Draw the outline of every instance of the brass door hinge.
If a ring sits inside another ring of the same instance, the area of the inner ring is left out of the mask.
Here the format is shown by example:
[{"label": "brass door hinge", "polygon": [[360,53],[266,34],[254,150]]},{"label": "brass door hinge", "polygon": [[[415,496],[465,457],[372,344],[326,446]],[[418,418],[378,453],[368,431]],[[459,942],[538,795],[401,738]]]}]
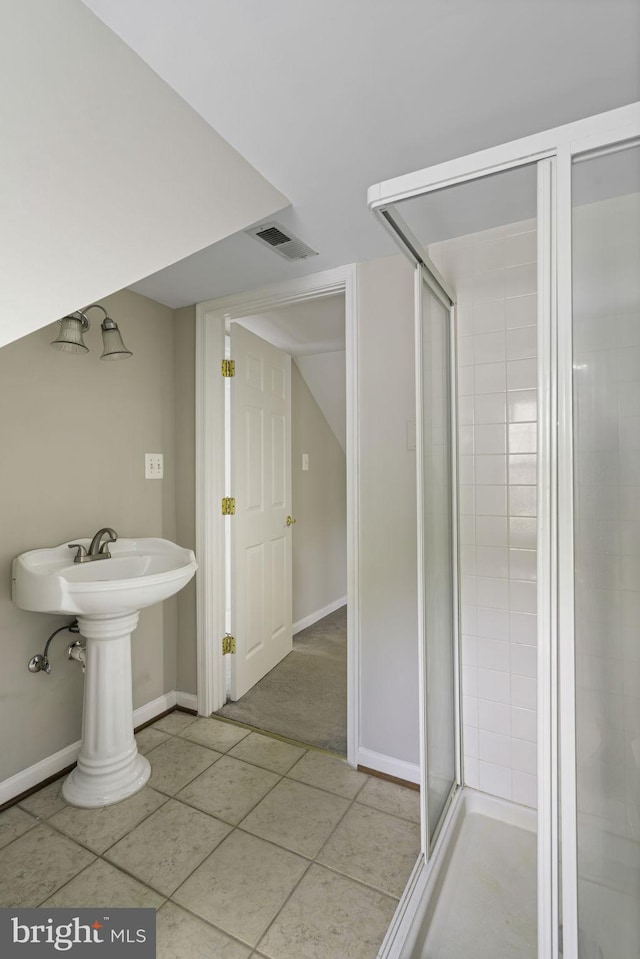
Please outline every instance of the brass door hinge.
[{"label": "brass door hinge", "polygon": [[233,377],[235,376],[235,360],[223,359],[221,365],[222,372],[222,376],[226,378]]},{"label": "brass door hinge", "polygon": [[222,639],[222,651],[223,655],[236,653],[236,642],[234,637],[230,634],[226,634]]},{"label": "brass door hinge", "polygon": [[235,497],[222,497],[222,516],[230,515],[234,515],[236,507],[235,504]]}]

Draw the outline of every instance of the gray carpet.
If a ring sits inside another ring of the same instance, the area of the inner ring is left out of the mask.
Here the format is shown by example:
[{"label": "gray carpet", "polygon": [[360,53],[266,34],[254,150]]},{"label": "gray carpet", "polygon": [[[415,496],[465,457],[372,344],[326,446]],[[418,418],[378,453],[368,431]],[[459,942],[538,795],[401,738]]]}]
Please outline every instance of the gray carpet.
[{"label": "gray carpet", "polygon": [[293,641],[293,651],[237,702],[227,704],[216,714],[291,739],[346,755],[347,703],[346,680],[347,644],[346,605],[296,635]]}]

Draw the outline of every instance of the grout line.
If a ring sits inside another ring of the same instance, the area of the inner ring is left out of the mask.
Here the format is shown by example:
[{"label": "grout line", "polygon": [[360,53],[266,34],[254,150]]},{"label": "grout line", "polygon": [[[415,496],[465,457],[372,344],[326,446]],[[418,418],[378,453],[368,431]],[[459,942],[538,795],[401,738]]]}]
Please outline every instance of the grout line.
[{"label": "grout line", "polygon": [[353,800],[355,803],[364,807],[388,816],[399,821],[411,824],[420,827],[420,822],[403,815],[396,813],[390,813],[387,809],[382,809],[378,806],[374,806],[362,799],[357,798]]},{"label": "grout line", "polygon": [[[284,777],[281,774],[273,773],[273,775],[279,776],[278,780],[268,789],[266,793],[258,799],[242,817],[238,822],[233,822],[223,819],[221,815],[215,815],[207,811],[196,805],[191,801],[182,798],[177,800],[181,802],[188,807],[193,808],[205,813],[213,818],[231,826],[235,831],[241,824],[254,810],[280,783]],[[263,769],[262,771],[269,772],[272,771]],[[257,769],[262,767],[253,767]]]},{"label": "grout line", "polygon": [[[211,746],[207,746],[204,748],[211,748],[221,752],[226,755],[227,754],[246,739],[249,734],[247,730],[247,735],[243,736],[241,739],[224,749]],[[176,734],[176,738],[184,739],[197,745],[204,745],[204,744],[195,740],[191,739],[185,734],[182,733]],[[190,728],[191,727],[186,727],[185,733]]]},{"label": "grout line", "polygon": [[336,824],[320,847],[314,859],[317,863],[318,858],[322,853],[328,843],[353,807],[356,801],[355,798],[350,801],[348,806],[343,815]]},{"label": "grout line", "polygon": [[267,766],[261,765],[256,761],[244,757],[233,755],[230,751],[223,755],[225,755],[232,759],[262,770],[279,776],[282,778],[286,776],[303,757],[303,756],[298,757],[290,767],[284,772],[277,770],[275,770]]},{"label": "grout line", "polygon": [[322,853],[326,845],[338,829],[355,803],[355,797],[348,804],[344,812],[326,838],[321,844],[314,857],[310,862],[308,867],[295,885],[287,899],[278,912],[263,934],[260,940],[261,942],[268,930],[278,917],[285,907],[287,903],[299,886],[302,881],[309,871],[312,865],[323,865],[318,862],[318,858]]},{"label": "grout line", "polygon": [[147,881],[136,875],[127,868],[105,858],[102,854],[99,859],[110,867],[132,879],[149,891],[162,898],[162,903],[156,909],[156,913],[166,902],[170,901],[170,896],[153,886]]},{"label": "grout line", "polygon": [[306,868],[292,889],[276,912],[272,919],[267,925],[259,937],[254,949],[259,949],[261,943],[273,925],[282,913],[297,890],[303,880],[307,875],[315,863],[315,860],[309,860]]},{"label": "grout line", "polygon": [[155,907],[156,913],[167,900],[166,894],[161,893],[137,877],[119,868],[113,863],[99,855],[96,858],[48,896],[39,904],[41,905],[54,895],[61,891],[85,872],[97,863],[101,861],[110,867],[122,872],[156,895],[161,896],[163,901],[159,906]]},{"label": "grout line", "polygon": [[321,868],[331,872],[340,877],[345,878],[356,884],[385,897],[394,900],[397,904],[401,897],[390,892],[349,874],[341,871],[335,867],[322,862],[314,861],[314,864]]},{"label": "grout line", "polygon": [[[248,835],[252,835],[256,838],[269,842],[273,845],[285,850],[310,861],[314,862],[328,840],[333,834],[345,817],[353,804],[352,801],[333,795],[333,799],[341,799],[349,804],[347,806],[325,840],[323,840],[317,852],[312,856],[306,854],[290,848],[272,840],[266,839],[251,832],[247,829],[242,829],[242,824],[250,814],[247,814],[239,824],[237,828]],[[305,786],[308,784],[300,783],[298,784]],[[312,789],[315,787],[307,787]]]},{"label": "grout line", "polygon": [[284,778],[281,774],[279,778],[265,794],[258,800],[238,823],[230,823],[219,816],[215,816],[183,800],[176,800],[191,808],[193,808],[210,816],[214,819],[227,825],[231,826],[231,830],[221,841],[182,881],[176,889],[171,895],[173,896],[181,886],[188,881],[196,870],[208,860],[224,842],[232,836],[234,832],[240,831],[245,835],[249,835],[268,843],[276,848],[287,851],[304,859],[308,858],[272,841],[264,839],[245,830],[240,829],[240,825],[247,817],[276,787]]},{"label": "grout line", "polygon": [[191,908],[175,901],[169,896],[158,910],[169,904],[187,913],[228,938],[234,942],[252,950],[248,958],[251,959],[253,951],[257,949],[257,945],[252,945],[245,940],[243,940],[236,935],[224,929],[220,926],[196,912]]},{"label": "grout line", "polygon": [[[287,771],[283,773],[261,765],[256,761],[243,757],[233,755],[233,750],[244,742],[249,736],[244,737],[221,754],[282,776],[286,776],[303,757],[308,752],[316,752],[343,761],[348,769],[353,769],[346,762],[346,758],[340,754],[298,741],[292,740],[254,727],[250,727],[232,720],[221,718],[219,721],[245,729],[250,733],[254,733],[304,750],[303,756],[298,757]],[[186,737],[181,732],[176,734],[167,734],[179,738],[184,739],[196,745],[204,745]],[[218,720],[217,716],[199,718]],[[204,747],[216,751],[220,751],[211,746]]]},{"label": "grout line", "polygon": [[309,872],[312,866],[315,864],[315,860],[310,860],[306,868],[285,899],[271,920],[260,935],[256,944],[253,948],[258,950],[261,943],[273,925],[282,913],[306,876]]},{"label": "grout line", "polygon": [[[156,785],[151,784],[151,779],[153,775],[153,767],[150,778],[146,785],[169,798],[174,798],[176,794],[190,784],[219,761],[225,754],[213,749],[212,747],[200,746],[200,748],[208,750],[210,752],[217,754],[216,757],[208,766],[201,770],[189,780],[177,788],[176,793],[167,793]],[[147,758],[157,749],[167,744],[168,740],[166,738],[163,742],[158,744],[146,753]],[[172,734],[168,734],[169,738],[176,740],[183,738]],[[192,745],[199,746],[199,744],[186,740]]]},{"label": "grout line", "polygon": [[[312,865],[317,864],[316,860],[328,840],[333,834],[343,820],[353,804],[354,800],[346,800],[348,804],[339,820],[338,820],[327,838],[321,845],[314,858],[311,858],[301,853],[291,849],[273,841],[254,834],[242,829],[241,824],[260,803],[286,778],[281,774],[279,779],[268,792],[256,804],[231,831],[213,851],[188,875],[172,894],[172,896],[182,887],[200,866],[209,859],[224,842],[232,836],[234,832],[240,832],[255,839],[265,842],[277,849],[282,850],[307,861],[307,866],[271,920],[260,935],[257,944],[253,945],[243,942],[244,945],[250,945],[250,948],[257,949],[260,943],[272,925],[281,913],[300,884],[309,871]],[[334,798],[345,798],[343,797],[336,797],[334,794]],[[176,902],[176,906],[181,904]],[[308,785],[303,783],[300,785]]]},{"label": "grout line", "polygon": [[[0,848],[0,856],[15,843],[32,832],[38,825],[47,826],[49,821],[43,820],[38,817],[33,817],[35,821],[34,825],[24,832],[15,837]],[[63,836],[68,839],[71,838],[59,830],[53,829],[54,832]],[[81,846],[82,850],[88,847]],[[93,853],[94,857],[97,853]]]},{"label": "grout line", "polygon": [[87,869],[94,865],[94,863],[98,861],[98,856],[67,881],[64,882],[61,886],[57,887],[36,903],[36,908],[40,908],[51,896],[55,895],[62,889],[79,876]]},{"label": "grout line", "polygon": [[[154,791],[165,800],[146,814],[103,850],[99,852],[93,849],[88,846],[75,836],[71,836],[49,820],[45,821],[55,832],[74,842],[97,857],[101,857],[113,847],[118,842],[127,836],[136,828],[144,822],[165,805],[172,797],[168,796],[160,791],[154,789]],[[65,809],[71,809],[78,808],[67,804]],[[96,807],[96,811],[102,809],[110,807]],[[59,810],[56,812],[61,812],[65,810]],[[55,812],[51,818],[57,814]]]},{"label": "grout line", "polygon": [[317,864],[338,874],[346,877],[365,886],[397,900],[400,898],[395,896],[384,890],[342,871],[336,867],[319,861],[319,858],[341,824],[354,807],[359,806],[390,817],[410,824],[419,828],[419,823],[417,824],[411,820],[407,820],[357,801],[357,798],[354,798],[338,824],[323,843],[314,860]]},{"label": "grout line", "polygon": [[304,780],[291,777],[288,773],[283,775],[283,778],[285,778],[291,782],[310,787],[335,798],[344,800],[351,803],[360,795],[366,784],[366,782],[360,785],[355,796],[346,796],[340,793],[333,791],[327,787],[318,786],[316,783],[309,783]]},{"label": "grout line", "polygon": [[[221,932],[253,950],[257,949],[259,943],[266,933],[271,924],[280,913],[282,909],[313,863],[309,858],[274,842],[247,832],[234,825],[228,834],[188,875],[170,895],[169,901],[217,929]],[[300,878],[295,884],[292,890],[276,913],[273,919],[259,936],[257,944],[253,944],[234,935],[209,920],[205,919],[189,907],[173,899],[178,891],[211,856],[231,837],[237,832],[266,843],[275,848],[307,861],[307,865]]]},{"label": "grout line", "polygon": [[232,833],[228,833],[211,851],[209,854],[194,867],[185,879],[181,881],[177,887],[172,892],[168,894],[151,885],[149,881],[144,879],[132,872],[131,867],[125,866],[105,857],[108,850],[100,857],[105,863],[130,877],[155,893],[163,897],[165,901],[172,901],[171,898],[175,893],[193,874],[225,840]]},{"label": "grout line", "polygon": [[[303,780],[295,778],[289,775],[301,761],[306,753],[318,753],[342,762],[348,771],[359,772],[369,778],[377,778],[394,783],[402,787],[419,791],[419,785],[405,782],[395,777],[389,776],[364,767],[354,768],[348,764],[345,757],[340,754],[298,741],[291,740],[224,717],[212,716],[198,718],[211,719],[242,728],[255,733],[305,750],[302,756],[298,757],[290,768],[282,773],[260,764],[247,758],[233,755],[233,750],[245,741],[246,737],[229,747],[225,752],[212,746],[203,746],[214,751],[221,752],[221,756],[227,756],[231,758],[304,784],[339,797],[349,800],[356,797],[344,796],[329,789],[315,784],[308,783]],[[167,734],[167,737],[179,738],[184,739],[197,745],[205,745],[191,740],[181,731],[175,734]],[[148,755],[163,743],[161,743],[151,749],[144,755]],[[358,794],[364,786],[364,782],[358,791]]]},{"label": "grout line", "polygon": [[[17,808],[19,808],[22,813],[26,814],[32,818],[37,822],[42,821],[41,818],[37,814],[33,813],[29,810],[22,807],[18,805]],[[0,847],[0,850],[11,844],[14,840],[10,840],[12,841]]]},{"label": "grout line", "polygon": [[272,739],[307,750],[317,752],[346,761],[346,757],[343,754],[312,744],[282,736],[276,733],[260,727],[253,726],[215,713],[208,717],[199,717],[217,721],[245,729],[250,733],[259,734]]},{"label": "grout line", "polygon": [[311,869],[315,865],[321,869],[325,869],[339,876],[377,893],[384,895],[397,902],[399,898],[390,895],[344,873],[333,867],[327,866],[318,860],[327,844],[334,835],[356,802],[355,797],[349,804],[342,815],[328,835],[309,864],[307,868],[296,883],[282,905],[266,928],[259,939],[255,949],[259,950],[260,944],[286,907]]}]

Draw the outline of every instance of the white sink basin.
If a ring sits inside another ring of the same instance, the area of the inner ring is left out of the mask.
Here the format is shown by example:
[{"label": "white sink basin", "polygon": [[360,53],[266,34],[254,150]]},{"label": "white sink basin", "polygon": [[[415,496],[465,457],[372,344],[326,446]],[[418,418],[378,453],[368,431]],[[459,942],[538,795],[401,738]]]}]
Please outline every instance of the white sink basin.
[{"label": "white sink basin", "polygon": [[[131,635],[137,626],[140,609],[167,599],[185,586],[197,571],[197,563],[193,552],[161,538],[118,540],[108,544],[112,557],[81,563],[74,563],[75,550],[69,550],[68,544],[25,552],[14,560],[12,570],[13,600],[21,608],[32,611],[77,616],[80,634],[87,640],[84,649],[85,679],[82,739],[77,764],[63,784],[62,793],[67,802],[80,807],[95,808],[121,801],[143,788],[150,775],[150,762],[138,753],[133,728],[131,656]],[[74,541],[87,548],[90,543],[88,539]]]},{"label": "white sink basin", "polygon": [[[194,575],[197,565],[194,552],[160,538],[120,539],[110,545],[111,558],[82,563],[74,563],[75,552],[65,544],[51,548],[31,550],[20,555],[13,562],[12,574],[13,600],[19,607],[27,610],[59,614],[88,616],[132,612],[164,600],[181,590]],[[88,547],[89,539],[73,541]]]}]

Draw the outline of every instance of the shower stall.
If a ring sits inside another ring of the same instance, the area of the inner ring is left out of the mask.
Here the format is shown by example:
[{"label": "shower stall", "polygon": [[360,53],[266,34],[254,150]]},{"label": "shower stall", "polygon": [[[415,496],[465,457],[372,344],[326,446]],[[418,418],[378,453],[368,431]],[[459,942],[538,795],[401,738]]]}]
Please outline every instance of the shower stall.
[{"label": "shower stall", "polygon": [[379,955],[388,959],[485,959],[635,959],[640,953],[640,106],[634,104],[375,185],[369,192],[369,206],[415,267],[421,740],[422,851]]}]

